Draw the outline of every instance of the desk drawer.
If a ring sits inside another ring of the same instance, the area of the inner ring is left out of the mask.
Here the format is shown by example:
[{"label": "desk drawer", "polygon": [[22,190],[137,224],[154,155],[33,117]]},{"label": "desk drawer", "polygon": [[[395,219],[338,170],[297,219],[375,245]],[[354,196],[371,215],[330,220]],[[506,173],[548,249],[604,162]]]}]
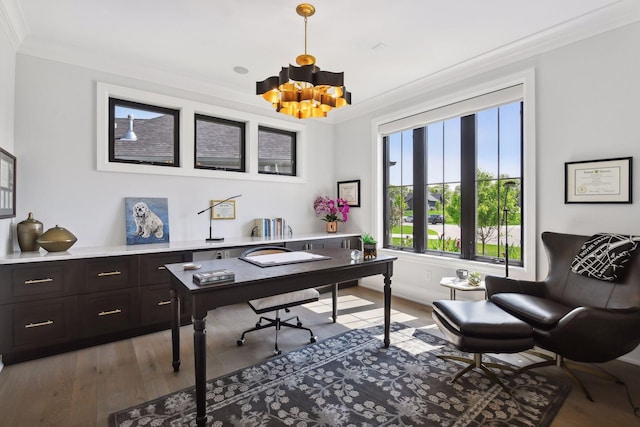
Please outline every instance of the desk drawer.
[{"label": "desk drawer", "polygon": [[[0,304],[29,301],[66,296],[72,293],[74,271],[75,263],[71,262],[45,262],[37,264],[30,264],[10,266],[1,266],[0,271]],[[75,278],[79,276],[76,271]]]},{"label": "desk drawer", "polygon": [[146,255],[141,256],[140,261],[140,282],[141,286],[164,283],[168,284],[170,281],[170,274],[163,265],[168,264],[179,263],[191,261],[191,253],[187,252],[179,252],[177,253],[170,253]]},{"label": "desk drawer", "polygon": [[112,257],[88,260],[86,269],[87,273],[86,284],[88,292],[97,292],[137,286],[138,276],[137,256],[127,256],[125,257]]},{"label": "desk drawer", "polygon": [[[169,287],[167,284],[141,287],[141,321],[143,325],[153,324],[171,321],[172,309]],[[190,310],[187,309],[187,301],[181,299],[181,320],[184,321],[190,319]]]},{"label": "desk drawer", "polygon": [[79,322],[81,329],[81,336],[86,337],[95,336],[108,333],[120,331],[132,328],[138,325],[138,294],[137,289],[126,289],[117,291],[85,295],[78,297],[79,305]]},{"label": "desk drawer", "polygon": [[8,305],[0,307],[0,353],[7,353],[69,341],[75,338],[75,297],[66,297],[34,302]]}]

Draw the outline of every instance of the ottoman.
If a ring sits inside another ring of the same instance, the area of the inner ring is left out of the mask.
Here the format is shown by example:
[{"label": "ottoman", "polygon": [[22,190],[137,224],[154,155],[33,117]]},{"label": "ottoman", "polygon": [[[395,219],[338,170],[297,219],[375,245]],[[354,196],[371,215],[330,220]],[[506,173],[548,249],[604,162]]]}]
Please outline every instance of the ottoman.
[{"label": "ottoman", "polygon": [[511,315],[489,301],[463,301],[439,300],[433,302],[433,318],[447,340],[462,352],[473,353],[473,358],[468,358],[452,355],[441,355],[439,358],[463,362],[467,362],[467,366],[456,374],[450,382],[454,382],[472,369],[478,368],[507,391],[509,390],[490,368],[495,368],[514,371],[515,369],[507,365],[483,362],[482,357],[483,353],[515,353],[531,349],[534,345],[532,326]]}]

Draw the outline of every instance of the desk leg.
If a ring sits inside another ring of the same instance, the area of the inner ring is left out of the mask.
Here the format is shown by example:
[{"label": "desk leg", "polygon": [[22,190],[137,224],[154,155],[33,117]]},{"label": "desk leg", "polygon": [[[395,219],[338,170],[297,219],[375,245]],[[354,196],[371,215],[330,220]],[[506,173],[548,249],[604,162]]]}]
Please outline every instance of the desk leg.
[{"label": "desk leg", "polygon": [[384,345],[387,349],[390,345],[390,327],[391,305],[391,277],[390,273],[384,274],[384,330]]},{"label": "desk leg", "polygon": [[172,323],[171,327],[172,335],[172,351],[173,357],[172,364],[174,372],[178,372],[181,364],[180,355],[180,298],[178,297],[178,293],[175,289],[171,289],[170,291],[172,311]]},{"label": "desk leg", "polygon": [[197,426],[202,427],[206,426],[206,326],[206,314],[201,318],[196,319],[194,314],[193,320],[194,332],[194,360],[195,372],[196,394],[196,422]]},{"label": "desk leg", "polygon": [[335,283],[332,288],[332,298],[333,310],[332,314],[333,318],[333,323],[337,323],[337,301],[338,287],[338,283]]}]

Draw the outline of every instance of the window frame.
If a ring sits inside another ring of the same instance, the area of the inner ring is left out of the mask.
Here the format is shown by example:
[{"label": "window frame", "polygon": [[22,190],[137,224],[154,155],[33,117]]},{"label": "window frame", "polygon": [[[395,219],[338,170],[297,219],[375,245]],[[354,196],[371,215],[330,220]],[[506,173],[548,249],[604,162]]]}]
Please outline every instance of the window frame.
[{"label": "window frame", "polygon": [[[308,180],[308,122],[291,119],[281,118],[270,113],[263,115],[196,101],[191,99],[174,97],[160,93],[145,91],[98,81],[96,85],[96,134],[95,169],[102,172],[109,172],[207,178],[297,184],[305,184]],[[159,165],[148,164],[109,162],[109,97],[176,109],[180,111],[180,167],[163,167]],[[245,172],[239,173],[232,171],[194,168],[194,114],[201,114],[246,123]],[[258,126],[265,126],[290,131],[296,133],[296,176],[277,174],[258,174]]]},{"label": "window frame", "polygon": [[[257,158],[258,166],[258,174],[285,176],[296,176],[297,164],[297,132],[290,131],[282,129],[275,128],[268,126],[260,125],[258,128],[258,160]],[[267,171],[261,170],[259,165],[261,159],[259,154],[260,148],[260,140],[259,136],[261,131],[276,134],[285,135],[291,137],[291,159],[290,157],[291,165],[291,173],[284,173],[277,171]]]},{"label": "window frame", "polygon": [[[514,104],[520,104],[519,135],[519,150],[522,154],[522,101],[513,101],[505,104],[494,106],[467,114],[463,116],[440,120],[416,128],[403,130],[397,133],[411,133],[411,155],[412,161],[410,165],[403,165],[412,169],[412,177],[413,233],[413,248],[393,245],[389,225],[385,229],[383,248],[429,254],[435,254],[457,258],[492,263],[500,262],[503,257],[486,255],[478,252],[477,222],[478,208],[478,173],[478,157],[477,142],[479,138],[477,117],[481,112]],[[428,176],[427,155],[430,142],[426,132],[429,126],[443,124],[452,119],[459,119],[460,179],[461,208],[460,227],[460,242],[470,242],[460,245],[460,252],[429,248],[427,224],[428,220],[428,187],[435,185],[447,185],[447,182],[429,182]],[[496,208],[498,215],[498,233],[496,237],[499,242],[502,235],[502,203],[500,197],[500,182],[515,180],[522,182],[522,166],[524,158],[520,157],[519,172],[515,177],[496,176],[491,179],[498,182],[498,196]],[[389,159],[390,144],[389,139],[390,135],[385,135],[383,139],[385,158]],[[385,189],[392,189],[388,171],[385,175]],[[390,209],[389,191],[384,191],[385,207]],[[510,266],[522,266],[522,260],[510,259]],[[387,172],[392,166],[387,159],[383,161]],[[498,170],[501,164],[499,156],[500,146],[498,146]],[[496,132],[498,135],[500,131],[498,120]],[[519,240],[523,242],[521,226]],[[403,158],[406,154],[404,149],[400,154]]]},{"label": "window frame", "polygon": [[[195,169],[215,170],[231,172],[237,172],[244,173],[246,169],[246,123],[244,122],[217,117],[200,113],[194,113],[194,165]],[[199,120],[202,121],[232,126],[240,129],[239,154],[239,158],[240,168],[229,168],[217,166],[206,166],[198,165],[197,139],[198,137],[197,124]]]},{"label": "window frame", "polygon": [[[535,174],[536,166],[535,143],[536,136],[535,115],[536,107],[535,68],[526,68],[511,74],[499,76],[489,80],[473,75],[461,76],[459,81],[450,81],[448,87],[454,89],[447,91],[445,86],[431,87],[441,95],[431,96],[429,91],[424,92],[422,97],[425,101],[410,104],[405,108],[372,118],[371,132],[375,139],[376,149],[371,152],[371,160],[374,165],[374,187],[371,195],[375,208],[372,214],[373,228],[378,235],[383,236],[388,223],[383,207],[384,203],[385,167],[384,136],[390,133],[387,126],[411,121],[424,112],[446,107],[456,103],[489,94],[517,85],[522,85],[523,114],[522,123],[522,171],[523,185],[520,189],[522,208],[523,249],[522,266],[509,269],[510,275],[517,278],[535,279],[539,237],[537,232],[536,215],[536,185]],[[426,261],[431,266],[448,270],[463,267],[480,271],[484,274],[504,275],[504,264],[487,263],[436,254],[428,254],[381,248],[380,250],[412,263]]]},{"label": "window frame", "polygon": [[[180,111],[176,109],[134,101],[113,97],[109,97],[108,117],[109,123],[109,162],[116,163],[124,163],[170,167],[180,167],[180,121],[179,119]],[[133,108],[168,115],[173,118],[173,129],[172,133],[173,143],[173,161],[170,163],[165,162],[128,159],[117,159],[115,156],[115,119],[115,110],[117,106],[121,106],[129,108]]]}]

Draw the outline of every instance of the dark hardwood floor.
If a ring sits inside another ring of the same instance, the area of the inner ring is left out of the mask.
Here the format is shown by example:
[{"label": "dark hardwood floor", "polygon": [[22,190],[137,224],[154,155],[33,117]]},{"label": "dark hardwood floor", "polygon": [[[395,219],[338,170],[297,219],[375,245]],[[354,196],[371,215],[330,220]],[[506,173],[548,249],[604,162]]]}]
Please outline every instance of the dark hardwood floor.
[{"label": "dark hardwood floor", "polygon": [[[0,426],[106,426],[108,414],[193,385],[192,329],[190,325],[182,328],[181,340],[182,366],[178,375],[171,370],[171,332],[166,331],[4,367],[0,374]],[[273,355],[273,329],[248,334],[245,345],[239,348],[235,343],[243,330],[251,327],[257,319],[245,303],[211,311],[207,319],[207,375],[211,378],[260,362]],[[588,401],[578,387],[574,386],[552,426],[640,426],[640,419],[634,415],[623,386],[601,377],[578,373],[596,401]],[[364,288],[352,287],[340,291],[338,324],[331,323],[331,294],[322,294],[320,302],[295,310],[321,340],[349,329],[382,323],[382,294]],[[413,327],[437,329],[432,323],[430,307],[394,297],[392,320],[405,323]],[[640,405],[640,366],[614,361],[601,366],[626,382],[636,405]],[[306,332],[284,329],[279,340],[281,349],[285,352],[308,343]],[[536,371],[572,383],[558,368],[548,367]],[[509,362],[521,364],[530,362],[526,353],[507,356]]]}]

